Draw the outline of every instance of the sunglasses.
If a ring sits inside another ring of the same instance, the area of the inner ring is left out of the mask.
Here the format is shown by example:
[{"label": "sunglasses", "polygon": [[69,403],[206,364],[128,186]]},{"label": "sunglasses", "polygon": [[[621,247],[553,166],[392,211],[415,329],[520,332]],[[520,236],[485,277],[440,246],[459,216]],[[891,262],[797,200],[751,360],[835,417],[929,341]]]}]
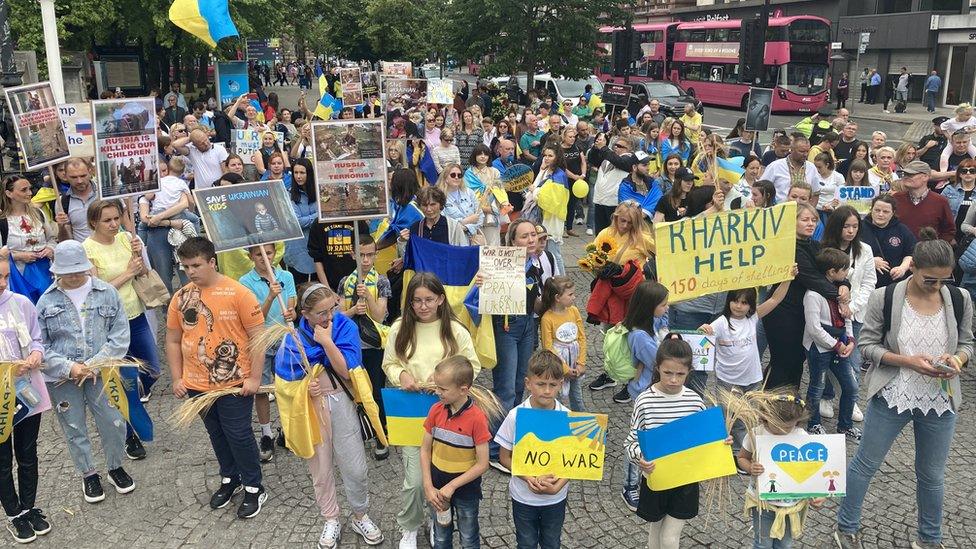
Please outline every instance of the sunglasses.
[{"label": "sunglasses", "polygon": [[462,174],[457,172],[453,172],[448,174],[448,176],[451,178],[458,179],[462,177]]},{"label": "sunglasses", "polygon": [[945,278],[938,278],[934,277],[922,276],[922,284],[929,287],[933,287],[939,285],[944,285],[953,284],[955,280],[951,277]]},{"label": "sunglasses", "polygon": [[626,145],[619,143],[618,143],[614,145],[614,148],[626,149],[627,147]]},{"label": "sunglasses", "polygon": [[976,174],[976,168],[962,168],[957,171],[961,174]]}]

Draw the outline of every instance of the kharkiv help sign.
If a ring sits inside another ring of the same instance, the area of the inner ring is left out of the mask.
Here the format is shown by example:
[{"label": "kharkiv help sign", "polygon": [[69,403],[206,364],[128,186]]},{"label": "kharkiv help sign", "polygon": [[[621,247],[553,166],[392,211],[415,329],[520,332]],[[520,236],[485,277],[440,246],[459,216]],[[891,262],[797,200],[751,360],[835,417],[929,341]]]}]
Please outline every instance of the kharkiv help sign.
[{"label": "kharkiv help sign", "polygon": [[655,224],[655,240],[657,248],[657,271],[660,282],[669,289],[671,301],[682,301],[713,293],[735,289],[767,285],[791,279],[792,266],[795,262],[796,230],[796,203],[786,203],[769,208],[736,210],[667,223]]}]

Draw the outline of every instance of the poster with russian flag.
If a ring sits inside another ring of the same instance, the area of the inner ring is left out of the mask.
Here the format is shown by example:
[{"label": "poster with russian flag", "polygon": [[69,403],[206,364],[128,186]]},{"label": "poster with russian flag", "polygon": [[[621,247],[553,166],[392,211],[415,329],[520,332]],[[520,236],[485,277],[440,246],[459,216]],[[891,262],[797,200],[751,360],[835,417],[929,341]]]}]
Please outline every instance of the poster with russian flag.
[{"label": "poster with russian flag", "polygon": [[94,156],[94,145],[91,103],[66,103],[58,106],[71,157],[89,158]]},{"label": "poster with russian flag", "polygon": [[655,466],[654,471],[646,477],[647,486],[657,492],[697,482],[735,474],[736,470],[731,447],[725,441],[728,436],[722,408],[714,407],[648,430],[638,431],[638,443],[645,460],[653,462]]},{"label": "poster with russian flag", "polygon": [[422,442],[424,431],[423,424],[432,406],[439,401],[438,396],[428,393],[414,392],[391,388],[382,388],[382,396],[387,422],[388,439],[391,446],[407,446],[420,447]]}]

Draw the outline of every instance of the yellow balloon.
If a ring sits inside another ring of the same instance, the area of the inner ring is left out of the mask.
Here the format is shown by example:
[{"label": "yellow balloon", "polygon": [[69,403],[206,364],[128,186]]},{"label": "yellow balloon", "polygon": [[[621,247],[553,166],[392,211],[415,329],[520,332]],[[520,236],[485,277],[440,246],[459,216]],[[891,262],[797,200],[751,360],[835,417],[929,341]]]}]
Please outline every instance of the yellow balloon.
[{"label": "yellow balloon", "polygon": [[589,191],[587,181],[580,179],[575,181],[572,187],[572,192],[574,196],[581,199],[587,196]]}]

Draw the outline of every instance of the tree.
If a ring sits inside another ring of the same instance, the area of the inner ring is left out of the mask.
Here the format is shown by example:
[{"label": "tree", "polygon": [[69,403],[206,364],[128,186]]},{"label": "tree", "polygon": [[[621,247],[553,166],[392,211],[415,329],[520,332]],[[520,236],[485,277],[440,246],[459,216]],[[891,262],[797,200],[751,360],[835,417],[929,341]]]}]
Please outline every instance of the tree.
[{"label": "tree", "polygon": [[522,0],[453,0],[451,6],[452,18],[457,24],[451,25],[449,31],[453,52],[460,59],[481,59],[487,55],[488,59],[482,71],[484,75],[507,75],[525,71],[528,78],[528,86],[532,88],[535,72],[548,71],[554,75],[570,78],[584,78],[590,75],[598,62],[596,45],[599,26],[607,21],[621,22],[628,21],[631,16],[622,7],[633,3],[633,0],[548,0],[544,2],[526,2]]}]

